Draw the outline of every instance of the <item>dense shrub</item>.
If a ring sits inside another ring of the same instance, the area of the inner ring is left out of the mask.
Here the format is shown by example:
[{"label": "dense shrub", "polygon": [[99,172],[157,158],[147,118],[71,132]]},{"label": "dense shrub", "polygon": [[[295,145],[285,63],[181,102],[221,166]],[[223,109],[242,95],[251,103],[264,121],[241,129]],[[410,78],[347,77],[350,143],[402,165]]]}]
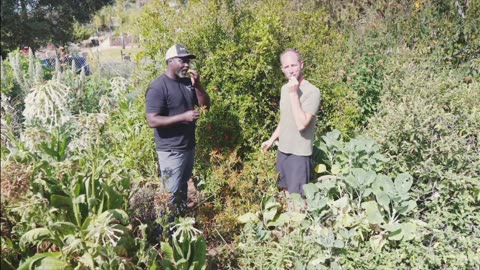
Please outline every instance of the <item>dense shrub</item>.
[{"label": "dense shrub", "polygon": [[[479,247],[478,234],[479,234],[480,216],[476,210],[480,204],[479,192],[480,162],[478,158],[480,151],[478,130],[480,130],[480,114],[477,107],[480,101],[478,77],[468,81],[468,71],[457,70],[453,71],[438,63],[417,57],[412,51],[405,49],[398,53],[387,65],[385,85],[379,113],[371,120],[366,132],[380,142],[387,155],[395,162],[389,163],[389,170],[398,172],[410,171],[416,179],[413,188],[420,210],[417,216],[430,225],[431,241],[439,242],[435,246],[442,246],[453,239],[451,235],[442,233],[443,229],[464,237],[478,236],[470,239],[475,241],[459,242],[457,247],[460,253],[470,254]],[[444,257],[439,253],[439,257],[432,257],[429,263],[434,268],[445,265],[455,269],[474,255]],[[419,252],[432,244],[422,242],[425,247],[417,247]]]}]

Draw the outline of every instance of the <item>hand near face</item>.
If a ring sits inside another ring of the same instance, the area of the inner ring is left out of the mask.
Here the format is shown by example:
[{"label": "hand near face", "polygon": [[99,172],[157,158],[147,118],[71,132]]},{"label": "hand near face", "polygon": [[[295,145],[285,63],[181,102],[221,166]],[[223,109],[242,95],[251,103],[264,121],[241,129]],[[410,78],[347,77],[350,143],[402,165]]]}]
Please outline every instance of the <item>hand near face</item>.
[{"label": "hand near face", "polygon": [[190,74],[192,85],[196,88],[198,88],[200,85],[200,76],[198,72],[194,70],[190,69],[188,71],[189,75]]},{"label": "hand near face", "polygon": [[299,89],[299,83],[297,79],[293,76],[289,78],[288,84],[287,84],[289,88],[289,92],[292,93],[297,93]]}]

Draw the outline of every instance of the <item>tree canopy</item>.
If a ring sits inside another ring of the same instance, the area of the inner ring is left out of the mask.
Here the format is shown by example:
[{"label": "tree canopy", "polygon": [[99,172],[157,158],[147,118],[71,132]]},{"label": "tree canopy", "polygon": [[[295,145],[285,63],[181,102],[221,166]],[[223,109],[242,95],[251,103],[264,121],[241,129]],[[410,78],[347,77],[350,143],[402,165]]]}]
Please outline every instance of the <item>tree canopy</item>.
[{"label": "tree canopy", "polygon": [[74,21],[83,22],[88,22],[97,10],[101,9],[105,5],[112,4],[115,0],[67,0],[63,1],[49,0],[2,0],[1,5],[1,54],[4,56],[10,50],[23,46],[28,46],[35,49],[47,42],[54,42],[60,44],[71,40],[73,33],[72,29]]}]

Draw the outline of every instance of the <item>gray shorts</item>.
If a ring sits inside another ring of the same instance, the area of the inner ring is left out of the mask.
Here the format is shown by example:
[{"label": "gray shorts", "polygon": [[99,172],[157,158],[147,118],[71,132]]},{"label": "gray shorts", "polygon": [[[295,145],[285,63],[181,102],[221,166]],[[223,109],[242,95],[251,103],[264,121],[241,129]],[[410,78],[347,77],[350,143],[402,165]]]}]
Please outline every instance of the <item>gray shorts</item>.
[{"label": "gray shorts", "polygon": [[157,151],[162,183],[167,192],[171,193],[172,195],[169,201],[169,204],[182,208],[186,206],[187,201],[188,181],[192,175],[194,161],[195,149],[183,152],[171,151],[166,152],[162,151]]},{"label": "gray shorts", "polygon": [[280,174],[280,178],[277,184],[279,187],[286,188],[289,193],[298,193],[303,195],[303,185],[309,183],[311,178],[312,170],[312,156],[299,156],[291,154],[286,154],[282,152],[278,151],[277,158],[277,162],[276,171]]}]

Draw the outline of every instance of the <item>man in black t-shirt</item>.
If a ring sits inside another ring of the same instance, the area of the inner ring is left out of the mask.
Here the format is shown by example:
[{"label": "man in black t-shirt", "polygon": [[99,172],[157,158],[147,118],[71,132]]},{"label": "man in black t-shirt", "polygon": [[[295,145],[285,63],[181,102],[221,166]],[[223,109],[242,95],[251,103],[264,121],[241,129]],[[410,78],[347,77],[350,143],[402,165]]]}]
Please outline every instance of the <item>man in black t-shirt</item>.
[{"label": "man in black t-shirt", "polygon": [[210,107],[210,97],[203,89],[200,83],[200,77],[197,71],[189,69],[191,59],[197,58],[188,52],[184,45],[176,44],[167,50],[165,59],[167,66],[166,72],[158,77],[148,88],[146,94],[146,118],[150,127],[154,129],[154,134],[160,169],[162,182],[166,190],[172,195],[169,201],[170,206],[174,209],[176,216],[186,207],[187,197],[187,183],[192,174],[195,151],[195,135],[196,121],[200,116],[200,112],[196,110],[194,105]]}]

